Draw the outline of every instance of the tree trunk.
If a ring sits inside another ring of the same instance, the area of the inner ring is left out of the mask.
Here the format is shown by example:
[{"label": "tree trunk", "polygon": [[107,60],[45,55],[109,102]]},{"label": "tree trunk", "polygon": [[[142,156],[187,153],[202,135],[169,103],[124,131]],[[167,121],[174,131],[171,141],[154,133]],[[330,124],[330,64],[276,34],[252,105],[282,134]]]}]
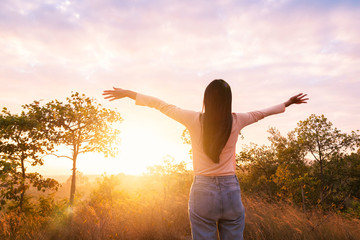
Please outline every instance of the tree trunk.
[{"label": "tree trunk", "polygon": [[302,200],[302,207],[304,213],[305,211],[305,200],[304,191],[303,184],[301,184],[301,188]]},{"label": "tree trunk", "polygon": [[320,186],[321,184],[320,189],[321,187],[320,192],[320,203],[323,204],[323,196],[324,186],[323,171],[323,162],[321,158],[320,161]]},{"label": "tree trunk", "polygon": [[76,187],[76,163],[77,155],[75,152],[73,156],[73,160],[72,177],[71,183],[70,200],[70,206],[73,206],[75,193]]},{"label": "tree trunk", "polygon": [[23,207],[25,192],[26,191],[25,188],[25,184],[26,176],[25,172],[24,159],[21,159],[21,163],[22,175],[20,184],[21,192],[19,206],[20,213],[21,212],[23,211]]},{"label": "tree trunk", "polygon": [[323,168],[323,165],[324,161],[322,149],[323,151],[323,149],[320,143],[319,136],[319,134],[317,130],[316,132],[316,139],[318,155],[319,156],[318,159],[320,166],[320,204],[323,205],[323,201],[324,199],[323,195],[324,187]]}]

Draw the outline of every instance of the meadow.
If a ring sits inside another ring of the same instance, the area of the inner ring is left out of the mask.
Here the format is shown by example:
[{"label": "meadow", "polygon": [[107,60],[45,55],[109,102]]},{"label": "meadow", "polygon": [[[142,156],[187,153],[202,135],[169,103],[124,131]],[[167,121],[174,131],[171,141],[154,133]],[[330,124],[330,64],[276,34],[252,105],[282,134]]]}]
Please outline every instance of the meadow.
[{"label": "meadow", "polygon": [[[71,181],[65,181],[57,192],[52,193],[46,192],[41,194],[34,189],[28,190],[34,197],[28,201],[27,210],[22,213],[10,211],[0,213],[0,239],[22,240],[31,239],[47,240],[84,239],[147,239],[191,239],[191,233],[187,210],[188,195],[193,177],[191,172],[156,174],[153,172],[143,176],[113,175],[101,175],[94,181],[83,175],[78,173],[78,186],[74,206],[70,208],[67,200]],[[243,202],[246,209],[246,226],[244,236],[246,240],[277,239],[331,240],[360,239],[360,223],[359,219],[343,212],[333,211],[308,210],[304,212],[296,205],[288,201],[276,201],[258,196],[243,193]]]}]

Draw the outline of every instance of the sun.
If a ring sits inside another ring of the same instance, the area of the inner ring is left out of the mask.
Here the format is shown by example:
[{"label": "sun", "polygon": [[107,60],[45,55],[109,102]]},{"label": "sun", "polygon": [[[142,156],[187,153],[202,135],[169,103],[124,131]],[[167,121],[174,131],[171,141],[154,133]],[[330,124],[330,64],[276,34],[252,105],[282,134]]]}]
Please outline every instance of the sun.
[{"label": "sun", "polygon": [[[131,124],[123,124],[121,132],[121,141],[113,144],[118,144],[119,153],[113,158],[105,158],[100,154],[95,154],[91,153],[80,156],[77,162],[78,166],[78,170],[86,174],[100,174],[104,173],[109,174],[116,174],[123,173],[131,175],[140,175],[148,172],[148,167],[159,164],[169,155],[175,159],[178,162],[185,160],[190,160],[188,152],[190,147],[182,144],[179,133],[177,137],[178,138],[170,139],[160,132],[158,127],[152,127],[148,125],[138,125],[129,123]],[[163,129],[162,131],[167,131],[167,129]]]},{"label": "sun", "polygon": [[118,157],[117,168],[121,171],[127,173],[138,174],[146,172],[148,166],[158,164],[165,154],[164,148],[167,148],[167,142],[163,139],[159,137],[159,134],[152,129],[148,127],[144,126],[129,126],[122,131],[121,135],[121,139],[120,152]]}]

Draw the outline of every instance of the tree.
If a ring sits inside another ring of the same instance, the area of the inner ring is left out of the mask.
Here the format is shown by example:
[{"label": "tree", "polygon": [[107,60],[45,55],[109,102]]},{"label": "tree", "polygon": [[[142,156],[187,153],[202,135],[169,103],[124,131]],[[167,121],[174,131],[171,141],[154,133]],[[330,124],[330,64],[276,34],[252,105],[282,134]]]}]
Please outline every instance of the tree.
[{"label": "tree", "polygon": [[360,147],[357,152],[358,153],[352,153],[346,157],[345,161],[346,159],[347,165],[346,163],[349,178],[348,179],[348,184],[347,186],[351,196],[357,199],[360,199]]},{"label": "tree", "polygon": [[299,143],[303,145],[307,152],[311,154],[311,155],[318,164],[319,169],[318,172],[318,178],[320,182],[319,197],[320,195],[320,203],[323,203],[325,196],[325,190],[329,195],[329,186],[326,186],[326,183],[324,170],[328,162],[332,159],[342,159],[349,150],[353,150],[359,140],[358,134],[354,131],[350,134],[343,133],[335,127],[333,125],[324,115],[318,116],[312,113],[306,120],[298,122],[298,126],[295,130],[298,136]]},{"label": "tree", "polygon": [[[56,131],[57,144],[70,148],[72,152],[71,156],[54,154],[55,156],[71,159],[73,164],[70,197],[70,205],[73,205],[76,186],[76,165],[79,154],[93,152],[103,153],[105,157],[111,156],[114,157],[117,151],[115,143],[120,132],[115,125],[123,120],[119,113],[105,108],[100,104],[97,103],[95,99],[87,97],[83,94],[77,92],[72,94],[67,98],[65,103],[55,100],[48,103],[41,107],[41,112],[40,116],[45,116],[45,120],[48,124],[47,129]],[[36,108],[35,103],[31,107]]]},{"label": "tree", "polygon": [[297,202],[302,202],[303,211],[305,209],[305,187],[308,187],[309,183],[312,179],[309,177],[308,172],[311,165],[305,160],[306,152],[304,147],[300,144],[294,131],[289,132],[286,136],[282,136],[278,130],[274,128],[271,128],[267,131],[271,134],[268,138],[271,143],[272,148],[274,148],[279,165],[273,177],[273,181],[279,186],[279,190],[278,195],[285,195],[281,197],[285,197]]},{"label": "tree", "polygon": [[276,156],[276,151],[270,146],[259,146],[256,144],[251,143],[249,146],[245,146],[236,156],[237,169],[243,173],[239,175],[239,179],[242,184],[244,191],[255,192],[260,193],[265,193],[271,197],[277,192],[277,187],[272,179],[276,171],[279,164],[278,160]]},{"label": "tree", "polygon": [[5,107],[0,114],[0,164],[1,168],[0,173],[1,182],[0,187],[0,194],[2,206],[6,203],[6,200],[11,200],[15,202],[20,211],[24,211],[24,202],[27,200],[25,195],[30,186],[36,187],[39,190],[45,191],[45,189],[57,189],[59,185],[57,181],[49,178],[45,179],[38,173],[26,173],[26,163],[30,163],[32,166],[43,165],[43,156],[48,153],[54,148],[54,144],[49,139],[49,132],[44,131],[44,125],[31,116],[34,116],[29,112],[22,111],[21,114],[11,114]]},{"label": "tree", "polygon": [[162,163],[158,165],[154,165],[147,168],[149,175],[154,177],[162,185],[164,196],[165,201],[169,192],[173,194],[177,194],[181,193],[191,185],[193,178],[192,172],[186,168],[186,163],[183,161],[176,163],[174,158],[170,155],[166,155],[163,159]]}]

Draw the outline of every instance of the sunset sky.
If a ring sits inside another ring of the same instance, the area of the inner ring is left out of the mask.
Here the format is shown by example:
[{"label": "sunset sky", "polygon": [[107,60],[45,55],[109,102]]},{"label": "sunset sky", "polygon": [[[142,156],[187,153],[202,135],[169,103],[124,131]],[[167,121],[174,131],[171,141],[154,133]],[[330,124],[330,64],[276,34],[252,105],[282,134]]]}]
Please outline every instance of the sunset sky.
[{"label": "sunset sky", "polygon": [[[0,10],[0,107],[6,107],[13,113],[21,111],[21,105],[37,100],[45,103],[54,99],[63,100],[76,90],[96,99],[107,108],[116,109],[122,114],[120,153],[116,159],[103,159],[102,155],[84,155],[79,158],[78,170],[87,174],[120,173],[138,174],[146,171],[146,166],[158,163],[169,155],[180,161],[190,162],[188,154],[189,147],[181,143],[181,134],[184,127],[156,111],[135,105],[130,99],[112,102],[104,101],[102,91],[116,86],[155,96],[183,108],[201,111],[203,92],[208,83],[217,78],[225,79],[233,89],[233,112],[242,112],[260,109],[286,101],[292,95],[302,92],[309,94],[310,101],[306,105],[292,106],[283,114],[270,117],[243,130],[244,140],[239,139],[237,151],[241,150],[241,145],[250,143],[267,144],[268,127],[275,127],[285,134],[296,127],[297,122],[305,119],[311,114],[323,114],[337,127],[346,133],[360,128],[360,1],[268,0],[224,0],[220,1],[154,0],[82,0],[78,1],[42,0],[2,0]],[[34,169],[45,175],[70,174],[71,162],[67,159],[48,158],[43,167]]]}]

